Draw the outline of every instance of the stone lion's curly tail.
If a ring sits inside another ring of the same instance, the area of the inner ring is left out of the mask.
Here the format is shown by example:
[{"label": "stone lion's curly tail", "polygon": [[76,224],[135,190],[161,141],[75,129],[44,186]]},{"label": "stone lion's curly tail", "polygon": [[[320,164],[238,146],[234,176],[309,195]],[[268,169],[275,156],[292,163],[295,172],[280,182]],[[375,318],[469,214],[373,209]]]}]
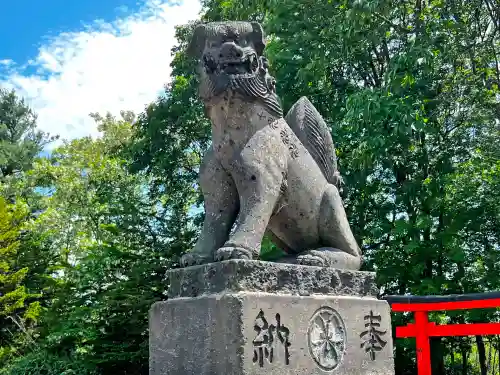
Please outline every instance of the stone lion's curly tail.
[{"label": "stone lion's curly tail", "polygon": [[322,171],[328,182],[339,187],[341,180],[337,165],[337,160],[334,145],[329,128],[321,115],[310,101],[304,96],[299,99],[291,108],[286,115],[285,119],[290,127],[310,153]]}]

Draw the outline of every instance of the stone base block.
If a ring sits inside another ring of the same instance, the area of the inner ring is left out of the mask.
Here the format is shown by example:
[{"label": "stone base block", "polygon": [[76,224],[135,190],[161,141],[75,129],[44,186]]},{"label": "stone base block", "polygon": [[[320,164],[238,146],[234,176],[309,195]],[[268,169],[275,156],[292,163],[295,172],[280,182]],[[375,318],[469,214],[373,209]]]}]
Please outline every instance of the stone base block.
[{"label": "stone base block", "polygon": [[[213,294],[204,293],[204,282],[198,282],[199,295],[192,297],[179,297],[154,304],[150,313],[150,375],[270,375],[379,374],[390,375],[394,374],[390,313],[388,304],[369,295],[339,296],[310,293],[306,295],[260,291],[234,291],[232,286]],[[269,267],[307,273],[314,272],[326,273],[331,272],[313,267],[287,265],[282,268],[273,264]],[[197,273],[188,269],[177,271],[191,277]],[[267,267],[263,262],[251,262],[257,267]],[[352,276],[367,277],[361,272],[351,272]],[[301,289],[292,287],[285,282],[287,291]],[[245,269],[249,266],[248,262],[240,265]],[[174,289],[183,283],[174,282]],[[235,274],[225,276],[234,280]],[[238,268],[238,264],[233,262],[232,267]],[[224,277],[219,274],[213,275],[217,278]],[[300,283],[300,277],[292,283]],[[217,265],[205,267],[225,267]],[[230,285],[242,285],[237,282]]]}]

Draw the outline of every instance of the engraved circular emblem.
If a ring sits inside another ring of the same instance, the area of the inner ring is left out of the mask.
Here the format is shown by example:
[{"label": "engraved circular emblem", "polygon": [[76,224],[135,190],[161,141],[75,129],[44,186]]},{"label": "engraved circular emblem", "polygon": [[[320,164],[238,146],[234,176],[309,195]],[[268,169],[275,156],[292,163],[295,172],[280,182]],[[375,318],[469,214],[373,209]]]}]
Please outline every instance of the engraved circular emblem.
[{"label": "engraved circular emblem", "polygon": [[331,308],[327,307],[322,307],[313,314],[308,329],[308,342],[310,353],[313,358],[319,367],[326,371],[334,370],[342,362],[346,344],[346,330],[342,319],[338,312]]}]

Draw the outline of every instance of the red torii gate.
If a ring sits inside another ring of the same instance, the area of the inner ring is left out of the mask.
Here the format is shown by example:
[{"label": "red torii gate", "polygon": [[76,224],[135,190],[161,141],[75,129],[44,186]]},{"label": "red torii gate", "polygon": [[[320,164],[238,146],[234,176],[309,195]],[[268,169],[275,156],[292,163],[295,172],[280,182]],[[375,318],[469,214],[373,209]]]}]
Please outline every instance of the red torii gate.
[{"label": "red torii gate", "polygon": [[391,305],[392,312],[413,312],[415,323],[410,323],[405,326],[396,326],[396,338],[413,337],[416,339],[417,358],[417,367],[418,375],[431,375],[431,362],[429,337],[459,336],[480,335],[500,335],[500,322],[486,323],[456,324],[439,325],[428,321],[428,313],[431,311],[443,311],[488,308],[495,308],[500,307],[500,292],[482,293],[440,296],[387,296],[383,298]]}]

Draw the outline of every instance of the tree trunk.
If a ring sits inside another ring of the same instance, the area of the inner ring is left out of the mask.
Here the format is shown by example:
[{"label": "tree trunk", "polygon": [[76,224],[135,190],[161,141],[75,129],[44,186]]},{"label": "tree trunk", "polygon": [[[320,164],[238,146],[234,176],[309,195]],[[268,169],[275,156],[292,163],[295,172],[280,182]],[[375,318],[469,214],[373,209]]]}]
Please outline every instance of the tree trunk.
[{"label": "tree trunk", "polygon": [[462,375],[467,375],[467,362],[468,352],[466,348],[461,348],[462,362]]},{"label": "tree trunk", "polygon": [[[445,373],[444,351],[441,337],[434,337],[430,339],[431,353],[431,370],[432,368],[431,375],[444,375]],[[483,375],[485,374],[480,374]]]},{"label": "tree trunk", "polygon": [[487,365],[487,369],[494,368],[492,365],[492,355],[494,347],[494,346],[491,339],[488,340],[489,346],[488,354]]},{"label": "tree trunk", "polygon": [[481,375],[487,375],[486,356],[485,345],[482,336],[478,335],[477,337],[476,335],[476,341],[479,359],[480,369],[481,371]]},{"label": "tree trunk", "polygon": [[492,369],[492,373],[495,373],[496,364],[497,360],[497,346],[495,345],[491,347],[491,351],[493,351],[491,369]]},{"label": "tree trunk", "polygon": [[500,338],[499,337],[497,343],[497,347],[498,363],[498,371],[500,374]]}]

